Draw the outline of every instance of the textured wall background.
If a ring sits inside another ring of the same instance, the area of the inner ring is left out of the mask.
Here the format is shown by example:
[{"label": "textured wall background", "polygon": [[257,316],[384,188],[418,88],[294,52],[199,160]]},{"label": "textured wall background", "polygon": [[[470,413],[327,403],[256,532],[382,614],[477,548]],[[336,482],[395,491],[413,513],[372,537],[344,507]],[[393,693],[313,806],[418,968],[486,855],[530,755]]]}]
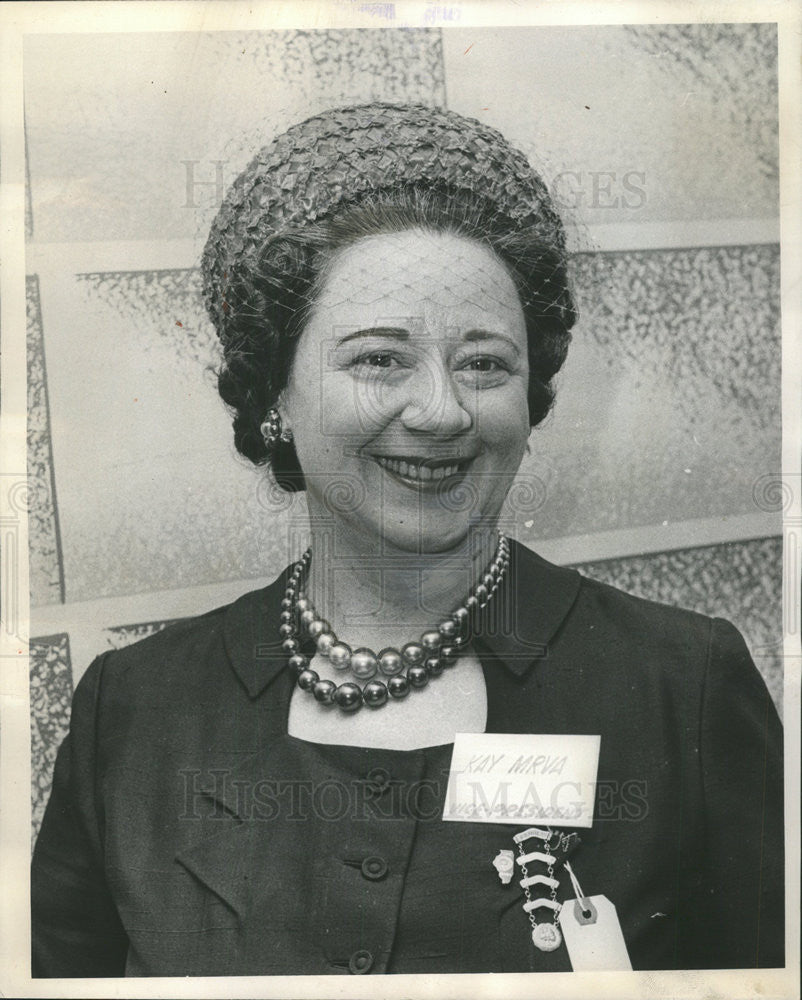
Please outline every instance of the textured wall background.
[{"label": "textured wall background", "polygon": [[161,603],[160,593],[187,590],[182,605],[201,611],[216,604],[215,586],[275,575],[302,543],[304,500],[280,495],[234,455],[228,419],[212,386],[217,344],[200,306],[195,261],[223,189],[265,139],[299,118],[331,105],[375,99],[442,103],[499,127],[538,163],[572,227],[580,318],[553,414],[537,432],[506,515],[515,535],[535,549],[540,541],[617,532],[621,557],[581,564],[582,571],[641,595],[729,618],[742,630],[778,704],[781,692],[781,539],[740,537],[734,528],[731,543],[633,555],[626,532],[699,521],[734,524],[756,512],[754,485],[779,469],[779,252],[766,236],[777,216],[776,36],[772,25],[700,25],[484,31],[452,29],[27,37],[25,59],[28,207],[29,470],[35,499],[30,519],[30,575],[34,625],[31,661],[34,823],[38,824],[48,791],[55,749],[67,728],[71,691],[93,653],[133,641],[164,624],[134,609]]},{"label": "textured wall background", "polygon": [[27,439],[29,487],[32,499],[29,512],[29,584],[33,603],[44,604],[53,603],[64,600],[62,563],[56,512],[48,400],[48,392],[44,352],[43,330],[38,277],[30,274],[26,280],[28,395],[28,416]]},{"label": "textured wall background", "polygon": [[[221,182],[227,187],[265,140],[297,120],[329,106],[379,99],[441,103],[445,98],[441,32],[432,29],[182,33],[26,36],[25,56],[26,126],[36,240],[52,242],[177,239],[205,234],[218,202],[217,163],[221,163]],[[194,162],[188,195],[186,161]]]},{"label": "textured wall background", "polygon": [[[775,217],[778,211],[777,34],[772,24],[700,24],[544,28],[529,32],[509,27],[480,32],[462,28],[444,31],[443,44],[449,103],[454,110],[489,121],[530,153],[578,224],[637,223],[668,223]],[[646,191],[644,199],[621,183],[630,170],[643,176],[631,182]],[[613,174],[593,194],[593,171]]]},{"label": "textured wall background", "polygon": [[39,829],[50,792],[54,764],[57,750],[68,730],[73,684],[68,634],[61,634],[32,640],[30,648],[30,677],[32,784],[32,819],[34,840]]},{"label": "textured wall background", "polygon": [[533,454],[523,469],[538,476],[546,488],[542,508],[519,521],[535,518],[529,530],[519,523],[520,537],[535,547],[538,538],[755,512],[754,483],[780,468],[780,380],[779,247],[767,245],[581,254],[574,260],[580,317],[561,380],[554,414],[532,437]]}]

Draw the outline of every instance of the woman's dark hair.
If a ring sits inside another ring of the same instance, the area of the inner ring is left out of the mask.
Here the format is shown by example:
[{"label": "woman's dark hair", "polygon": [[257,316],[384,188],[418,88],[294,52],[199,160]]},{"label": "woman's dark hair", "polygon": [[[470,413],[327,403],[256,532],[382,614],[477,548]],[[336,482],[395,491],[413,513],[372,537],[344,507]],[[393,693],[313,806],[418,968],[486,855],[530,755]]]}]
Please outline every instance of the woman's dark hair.
[{"label": "woman's dark hair", "polygon": [[305,487],[293,444],[281,442],[269,456],[259,427],[287,384],[298,342],[330,264],[338,252],[365,237],[417,229],[454,234],[470,239],[492,250],[505,265],[518,292],[526,324],[530,375],[528,393],[529,420],[533,428],[544,419],[554,400],[553,379],[565,360],[575,316],[563,246],[545,246],[517,222],[500,214],[498,207],[475,194],[444,185],[406,185],[339,206],[330,216],[301,225],[267,241],[253,264],[242,262],[227,275],[222,363],[217,373],[219,393],[232,412],[237,451],[257,465],[269,464],[280,487],[292,492]]}]

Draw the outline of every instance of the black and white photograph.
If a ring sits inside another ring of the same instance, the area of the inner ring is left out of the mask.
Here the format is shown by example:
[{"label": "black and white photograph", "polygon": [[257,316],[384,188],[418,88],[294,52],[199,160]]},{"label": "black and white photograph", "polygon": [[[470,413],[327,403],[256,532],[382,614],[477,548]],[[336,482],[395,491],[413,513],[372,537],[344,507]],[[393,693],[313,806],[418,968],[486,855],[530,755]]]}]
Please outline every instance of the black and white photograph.
[{"label": "black and white photograph", "polygon": [[802,481],[799,471],[799,196],[787,136],[799,137],[799,100],[782,67],[799,63],[799,12],[776,3],[651,5],[404,3],[334,0],[326,4],[58,4],[51,23],[23,3],[11,52],[18,80],[3,102],[5,248],[3,342],[3,708],[4,870],[15,880],[4,909],[3,994],[38,996],[206,996],[273,996],[729,996],[798,997],[799,935],[799,593]]}]

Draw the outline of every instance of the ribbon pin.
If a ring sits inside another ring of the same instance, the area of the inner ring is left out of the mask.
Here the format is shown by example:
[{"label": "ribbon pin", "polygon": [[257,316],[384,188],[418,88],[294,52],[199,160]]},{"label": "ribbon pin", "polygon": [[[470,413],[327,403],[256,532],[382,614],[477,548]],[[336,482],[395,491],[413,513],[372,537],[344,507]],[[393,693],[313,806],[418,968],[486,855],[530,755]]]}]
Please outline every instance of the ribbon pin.
[{"label": "ribbon pin", "polygon": [[513,839],[516,844],[520,844],[524,840],[534,837],[546,841],[550,839],[551,835],[551,831],[550,831],[532,827],[525,830],[520,833],[514,835]]},{"label": "ribbon pin", "polygon": [[558,902],[548,898],[542,897],[527,902],[523,904],[523,908],[527,913],[539,907],[548,907],[558,913],[561,908],[561,904]]},{"label": "ribbon pin", "polygon": [[538,861],[542,862],[548,866],[553,866],[557,863],[557,859],[552,855],[539,852],[532,852],[532,853],[520,855],[516,858],[516,862],[520,865],[523,866],[532,861]]},{"label": "ribbon pin", "polygon": [[556,890],[559,885],[559,881],[554,878],[542,875],[534,875],[519,881],[522,888],[534,885],[541,884],[547,885],[548,887]]}]

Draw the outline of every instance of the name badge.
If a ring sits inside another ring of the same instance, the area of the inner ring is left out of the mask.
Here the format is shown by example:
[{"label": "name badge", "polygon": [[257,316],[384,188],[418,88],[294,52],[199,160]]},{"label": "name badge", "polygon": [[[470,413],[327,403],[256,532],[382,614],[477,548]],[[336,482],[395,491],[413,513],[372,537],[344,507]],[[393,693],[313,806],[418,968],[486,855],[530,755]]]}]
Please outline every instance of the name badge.
[{"label": "name badge", "polygon": [[471,734],[456,734],[445,802],[443,819],[449,821],[521,824],[532,823],[563,827],[591,827],[592,821],[601,736],[595,735]]}]

